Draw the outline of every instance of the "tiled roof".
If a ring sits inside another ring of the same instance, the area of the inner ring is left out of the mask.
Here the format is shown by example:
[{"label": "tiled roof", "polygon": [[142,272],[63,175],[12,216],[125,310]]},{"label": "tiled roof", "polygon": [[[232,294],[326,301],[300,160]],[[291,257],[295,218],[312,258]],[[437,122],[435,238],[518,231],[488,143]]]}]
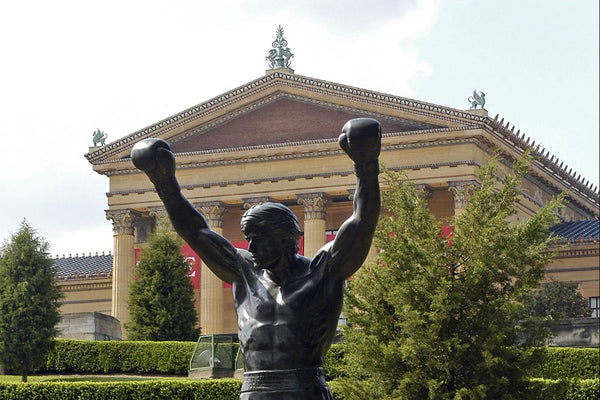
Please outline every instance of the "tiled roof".
[{"label": "tiled roof", "polygon": [[599,238],[599,222],[598,218],[588,220],[565,222],[556,225],[551,228],[553,235],[561,238],[566,241],[585,240],[594,240]]},{"label": "tiled roof", "polygon": [[71,257],[54,258],[54,264],[57,269],[57,276],[59,280],[79,279],[107,277],[111,275],[112,269],[113,258],[112,254],[106,254],[98,255],[86,255]]}]

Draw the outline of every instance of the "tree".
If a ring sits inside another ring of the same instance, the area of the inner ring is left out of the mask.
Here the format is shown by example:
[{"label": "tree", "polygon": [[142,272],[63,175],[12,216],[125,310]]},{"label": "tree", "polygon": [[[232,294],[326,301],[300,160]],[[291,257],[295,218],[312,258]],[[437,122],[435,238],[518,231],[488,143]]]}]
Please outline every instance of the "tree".
[{"label": "tree", "polygon": [[148,247],[142,251],[139,263],[135,270],[137,279],[133,281],[130,287],[129,307],[130,311],[130,322],[125,325],[131,340],[151,340],[156,341],[179,340],[197,340],[199,332],[194,326],[197,320],[193,297],[193,287],[187,275],[189,268],[185,258],[180,254],[181,240],[172,233],[162,229],[157,229],[148,239]]},{"label": "tree", "polygon": [[20,373],[23,383],[27,381],[28,374],[41,365],[47,352],[53,347],[55,337],[57,333],[56,326],[60,319],[59,310],[59,303],[62,293],[55,281],[56,273],[53,262],[48,252],[49,244],[41,237],[23,220],[17,233],[12,235],[10,241],[5,241],[0,252],[0,362],[8,369]]},{"label": "tree", "polygon": [[[479,188],[474,187],[465,212],[446,221],[437,221],[428,210],[426,200],[403,173],[385,172],[386,190],[382,197],[384,210],[375,237],[375,245],[381,249],[377,263],[361,268],[349,282],[345,307],[349,327],[344,330],[345,358],[349,377],[344,388],[346,398],[395,399],[471,399],[488,398],[521,399],[528,394],[527,372],[540,360],[542,351],[536,351],[534,345],[542,345],[546,332],[536,325],[520,323],[524,315],[523,298],[538,285],[551,254],[545,251],[552,242],[547,229],[556,222],[555,211],[562,201],[562,195],[550,201],[531,218],[519,223],[508,222],[515,213],[520,192],[519,183],[526,170],[527,161],[519,160],[513,165],[514,174],[508,174],[498,181],[498,162],[496,158],[478,171]],[[442,222],[451,224],[451,235],[443,234]]]},{"label": "tree", "polygon": [[555,320],[570,318],[590,317],[591,313],[588,303],[584,297],[578,292],[575,284],[566,282],[562,282],[552,278],[550,281],[542,284],[540,289],[525,302],[526,310],[526,315],[533,317],[549,317]]}]

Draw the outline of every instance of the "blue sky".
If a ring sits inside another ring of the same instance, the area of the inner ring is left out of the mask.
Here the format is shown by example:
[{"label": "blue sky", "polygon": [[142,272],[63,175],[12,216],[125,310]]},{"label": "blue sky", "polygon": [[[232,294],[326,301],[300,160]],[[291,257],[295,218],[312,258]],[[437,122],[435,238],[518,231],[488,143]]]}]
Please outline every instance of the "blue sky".
[{"label": "blue sky", "polygon": [[281,24],[294,56],[292,67],[299,74],[467,110],[467,98],[475,88],[484,91],[490,116],[500,115],[591,181],[598,185],[598,0],[477,1],[473,0],[339,1],[298,0],[286,3],[272,0],[224,1],[107,0],[93,3],[70,0],[43,1],[33,0],[26,2],[3,2],[0,6],[0,46],[3,60],[0,66],[0,134],[4,141],[0,167],[0,239],[8,238],[24,217],[50,242],[52,255],[112,251],[112,225],[105,217],[108,178],[96,174],[83,156],[92,144],[92,133],[97,127],[108,133],[109,142],[261,76],[268,67],[264,58],[273,42],[277,25]]}]

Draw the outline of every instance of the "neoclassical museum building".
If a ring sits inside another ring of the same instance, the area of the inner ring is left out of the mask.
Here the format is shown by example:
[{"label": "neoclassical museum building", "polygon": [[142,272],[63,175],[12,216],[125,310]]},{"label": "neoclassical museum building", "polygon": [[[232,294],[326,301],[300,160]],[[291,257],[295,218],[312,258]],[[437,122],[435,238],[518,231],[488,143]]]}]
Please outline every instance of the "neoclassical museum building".
[{"label": "neoclassical museum building", "polygon": [[[530,147],[537,156],[522,184],[522,194],[515,220],[527,219],[550,198],[562,191],[569,191],[568,203],[560,212],[561,222],[554,231],[561,237],[561,246],[554,260],[547,268],[547,274],[561,280],[576,283],[582,295],[590,300],[597,317],[599,293],[598,232],[599,191],[541,147],[497,116],[491,118],[485,109],[462,110],[299,75],[275,57],[265,75],[105,145],[92,146],[86,156],[94,171],[110,179],[106,215],[114,227],[114,247],[112,254],[55,259],[59,269],[59,282],[66,296],[62,306],[63,313],[96,311],[114,316],[123,323],[128,321],[128,287],[134,276],[134,265],[149,233],[167,214],[150,180],[132,165],[130,150],[141,139],[156,137],[167,141],[175,154],[178,178],[184,196],[205,215],[211,227],[239,247],[246,246],[239,224],[243,211],[253,204],[269,200],[286,204],[297,216],[304,231],[300,249],[308,257],[334,236],[339,226],[351,213],[355,179],[352,162],[338,146],[337,138],[344,123],[351,118],[368,117],[380,120],[383,132],[381,160],[388,169],[405,171],[409,178],[426,193],[430,211],[440,219],[460,214],[468,203],[470,190],[477,185],[476,170],[496,152],[500,153],[500,168],[508,172],[512,160]],[[181,251],[190,260],[190,278],[194,284],[199,323],[203,333],[235,333],[237,328],[230,287],[217,279],[185,244]]]}]

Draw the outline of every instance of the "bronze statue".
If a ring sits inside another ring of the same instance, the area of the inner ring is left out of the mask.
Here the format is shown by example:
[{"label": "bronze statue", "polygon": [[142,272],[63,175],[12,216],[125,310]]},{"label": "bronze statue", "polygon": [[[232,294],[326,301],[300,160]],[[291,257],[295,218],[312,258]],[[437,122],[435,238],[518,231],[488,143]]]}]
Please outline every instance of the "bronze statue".
[{"label": "bronze statue", "polygon": [[245,363],[241,400],[289,399],[294,400],[333,399],[325,382],[322,367],[323,357],[334,337],[341,308],[344,281],[362,265],[369,251],[380,210],[379,171],[378,159],[381,143],[381,131],[379,121],[360,117],[346,122],[338,143],[354,162],[357,181],[353,202],[353,213],[341,226],[335,239],[321,248],[312,259],[297,254],[297,241],[302,232],[294,215],[285,205],[274,203],[265,203],[251,207],[242,217],[241,228],[249,243],[248,250],[237,249],[227,240],[210,229],[205,219],[183,196],[175,176],[175,160],[167,143],[160,139],[148,139],[138,142],[131,151],[131,158],[135,166],[145,172],[153,183],[168,212],[174,228],[218,277],[231,284],[238,321],[239,339]]}]

